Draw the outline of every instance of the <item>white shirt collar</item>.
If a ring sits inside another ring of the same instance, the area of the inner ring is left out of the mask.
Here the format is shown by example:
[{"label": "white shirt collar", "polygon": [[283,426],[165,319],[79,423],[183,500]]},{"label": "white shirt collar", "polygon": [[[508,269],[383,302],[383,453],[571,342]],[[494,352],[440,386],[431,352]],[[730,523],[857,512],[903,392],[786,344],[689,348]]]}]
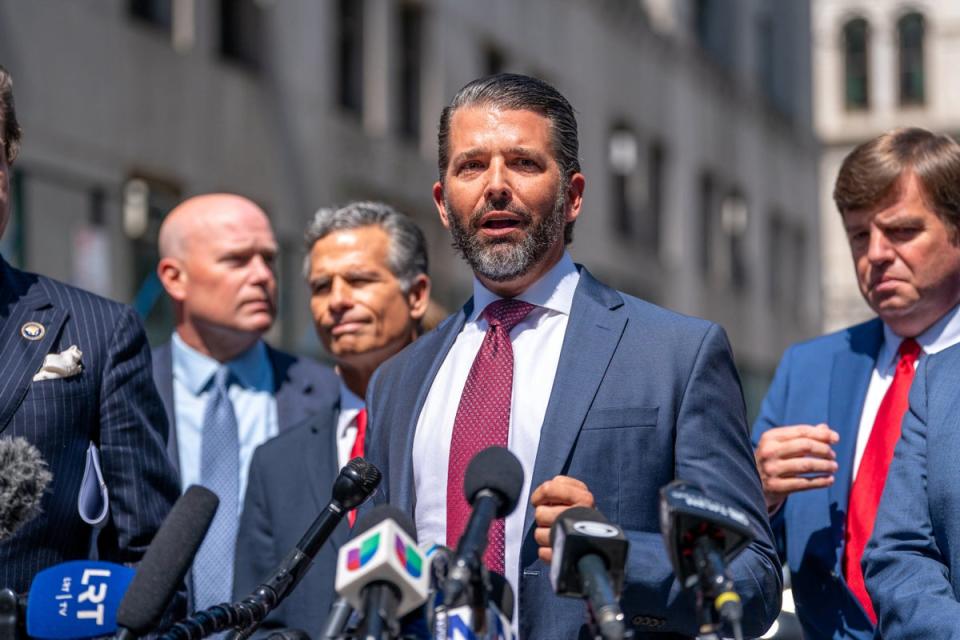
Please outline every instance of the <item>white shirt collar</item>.
[{"label": "white shirt collar", "polygon": [[[564,251],[560,260],[538,280],[515,298],[558,313],[569,315],[580,274],[568,252]],[[486,307],[501,297],[488,290],[474,275],[473,292],[473,310],[467,322],[475,322]]]},{"label": "white shirt collar", "polygon": [[365,406],[364,400],[347,387],[341,377],[340,382],[340,406],[339,410],[341,419],[338,422],[339,432],[338,436],[343,436],[348,428],[354,426],[354,418]]},{"label": "white shirt collar", "polygon": [[[941,319],[915,338],[922,348],[925,354],[934,354],[960,342],[960,304],[945,314]],[[884,342],[878,357],[878,364],[887,367],[895,366],[898,355],[898,350],[904,338],[894,333],[890,327],[884,324]]]}]

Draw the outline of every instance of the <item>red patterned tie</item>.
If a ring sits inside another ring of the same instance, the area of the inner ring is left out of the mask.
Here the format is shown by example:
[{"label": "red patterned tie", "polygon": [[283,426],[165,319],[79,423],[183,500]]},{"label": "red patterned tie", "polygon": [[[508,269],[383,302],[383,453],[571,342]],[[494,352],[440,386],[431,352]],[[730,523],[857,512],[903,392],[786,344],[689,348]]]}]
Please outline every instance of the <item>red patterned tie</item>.
[{"label": "red patterned tie", "polygon": [[[468,375],[458,407],[452,435],[448,470],[447,493],[447,518],[446,539],[448,548],[455,549],[469,519],[470,508],[464,495],[464,479],[466,468],[476,453],[490,446],[508,447],[514,363],[512,346],[509,333],[535,306],[519,300],[501,299],[489,304],[482,314],[490,324]],[[488,546],[484,555],[484,563],[492,570],[503,574],[505,537],[503,519],[497,519],[491,527]]]},{"label": "red patterned tie", "polygon": [[913,338],[907,338],[900,344],[899,359],[893,380],[881,403],[851,490],[847,515],[843,567],[849,589],[861,603],[872,622],[876,624],[877,618],[865,586],[860,563],[863,552],[873,530],[876,515],[890,464],[892,460],[896,443],[900,436],[902,419],[908,407],[909,390],[914,377],[916,362],[922,350]]},{"label": "red patterned tie", "polygon": [[[364,451],[365,434],[367,425],[367,412],[365,407],[360,410],[355,419],[357,430],[355,440],[350,453],[350,459],[357,457],[363,457]],[[356,509],[352,509],[348,514],[349,523],[352,528],[356,519]]]}]

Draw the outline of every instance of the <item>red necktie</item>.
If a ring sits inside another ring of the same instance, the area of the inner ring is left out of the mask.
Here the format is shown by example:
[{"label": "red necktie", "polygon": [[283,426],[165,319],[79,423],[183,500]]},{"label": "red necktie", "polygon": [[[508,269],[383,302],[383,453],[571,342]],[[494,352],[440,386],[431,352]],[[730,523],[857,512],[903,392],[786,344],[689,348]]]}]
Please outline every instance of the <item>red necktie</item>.
[{"label": "red necktie", "polygon": [[[365,407],[360,410],[355,419],[357,430],[355,440],[350,453],[350,459],[358,457],[363,457],[364,453],[364,446],[367,423],[367,412]],[[352,528],[356,519],[356,509],[352,509],[348,514],[349,523]]]},{"label": "red necktie", "polygon": [[[466,527],[471,511],[464,495],[464,478],[466,469],[475,454],[490,446],[508,446],[514,366],[512,346],[509,333],[535,306],[519,300],[501,299],[489,304],[482,314],[490,324],[468,375],[459,404],[452,433],[447,482],[447,518],[446,539],[448,548],[455,549]],[[503,519],[497,519],[491,527],[488,546],[484,555],[484,563],[492,570],[502,574],[504,570],[505,536]]]},{"label": "red necktie", "polygon": [[909,390],[915,374],[915,364],[921,352],[921,348],[913,338],[906,338],[900,345],[899,358],[891,385],[883,398],[851,489],[846,526],[843,567],[849,589],[861,603],[871,621],[876,624],[877,618],[865,586],[860,563],[863,552],[873,530],[876,514],[897,440],[900,436],[902,419],[908,407]]}]

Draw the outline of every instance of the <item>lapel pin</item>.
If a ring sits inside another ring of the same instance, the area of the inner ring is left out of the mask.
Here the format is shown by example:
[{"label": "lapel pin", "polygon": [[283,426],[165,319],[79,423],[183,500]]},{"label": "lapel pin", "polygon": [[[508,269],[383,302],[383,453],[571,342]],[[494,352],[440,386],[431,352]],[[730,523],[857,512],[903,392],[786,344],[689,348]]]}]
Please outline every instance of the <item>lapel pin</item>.
[{"label": "lapel pin", "polygon": [[25,338],[32,341],[40,340],[45,335],[45,328],[42,324],[32,321],[24,324],[21,328],[21,335]]}]

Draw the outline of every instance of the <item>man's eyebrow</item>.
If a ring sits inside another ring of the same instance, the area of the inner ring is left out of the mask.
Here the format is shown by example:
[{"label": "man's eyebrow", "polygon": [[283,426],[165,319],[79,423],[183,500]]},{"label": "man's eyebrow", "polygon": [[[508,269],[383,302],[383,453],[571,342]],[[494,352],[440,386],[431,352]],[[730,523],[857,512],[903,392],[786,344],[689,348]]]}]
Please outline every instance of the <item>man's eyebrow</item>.
[{"label": "man's eyebrow", "polygon": [[453,158],[451,164],[456,164],[485,154],[485,151],[481,148],[473,148],[466,151],[462,152]]}]

